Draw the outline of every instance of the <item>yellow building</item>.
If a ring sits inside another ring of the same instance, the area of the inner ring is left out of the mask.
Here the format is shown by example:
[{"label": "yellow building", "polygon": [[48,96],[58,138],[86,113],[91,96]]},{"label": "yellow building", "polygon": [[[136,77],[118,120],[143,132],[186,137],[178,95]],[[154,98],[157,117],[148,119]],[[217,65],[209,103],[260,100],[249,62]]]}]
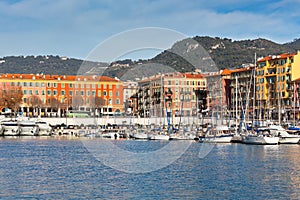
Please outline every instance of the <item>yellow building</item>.
[{"label": "yellow building", "polygon": [[299,52],[291,54],[284,54],[273,56],[268,56],[257,60],[256,75],[256,109],[260,111],[259,117],[262,119],[272,119],[276,118],[279,120],[286,120],[290,119],[293,100],[293,89],[294,85],[293,81],[300,77],[300,57]]}]

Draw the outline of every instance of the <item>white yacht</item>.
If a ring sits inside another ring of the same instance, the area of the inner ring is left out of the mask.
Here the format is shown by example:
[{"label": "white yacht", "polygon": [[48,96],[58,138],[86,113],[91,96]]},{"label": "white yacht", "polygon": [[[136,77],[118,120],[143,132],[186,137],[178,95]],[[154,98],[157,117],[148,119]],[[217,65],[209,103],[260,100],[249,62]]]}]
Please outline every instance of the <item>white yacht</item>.
[{"label": "white yacht", "polygon": [[38,135],[41,136],[48,136],[52,134],[52,129],[50,125],[46,122],[41,120],[36,120],[38,121],[35,121],[36,126],[37,124],[38,130]]},{"label": "white yacht", "polygon": [[251,133],[249,132],[246,134],[242,136],[242,143],[247,144],[253,144],[270,145],[275,145],[279,144],[279,137],[273,134],[272,135],[268,129],[261,129],[256,132]]},{"label": "white yacht", "polygon": [[279,143],[282,144],[298,144],[300,139],[300,135],[292,134],[288,133],[282,126],[272,125],[270,127],[269,125],[270,131],[270,132],[277,136],[279,136]]},{"label": "white yacht", "polygon": [[199,142],[210,143],[230,143],[234,135],[234,134],[230,132],[229,127],[224,125],[221,125],[208,129],[205,135],[201,137],[199,137]]},{"label": "white yacht", "polygon": [[169,135],[165,134],[158,134],[160,133],[157,134],[153,133],[155,134],[150,134],[152,135],[148,138],[151,140],[169,140],[170,139]]},{"label": "white yacht", "polygon": [[34,136],[38,135],[39,129],[38,131],[38,127],[35,122],[30,120],[25,120],[27,121],[19,121],[19,131],[20,136]]},{"label": "white yacht", "polygon": [[148,133],[147,129],[135,129],[131,132],[130,136],[135,139],[141,139],[143,140],[148,139]]},{"label": "white yacht", "polygon": [[14,120],[10,120],[12,121],[2,121],[1,124],[4,137],[5,136],[18,136],[19,134],[19,126],[18,121]]}]

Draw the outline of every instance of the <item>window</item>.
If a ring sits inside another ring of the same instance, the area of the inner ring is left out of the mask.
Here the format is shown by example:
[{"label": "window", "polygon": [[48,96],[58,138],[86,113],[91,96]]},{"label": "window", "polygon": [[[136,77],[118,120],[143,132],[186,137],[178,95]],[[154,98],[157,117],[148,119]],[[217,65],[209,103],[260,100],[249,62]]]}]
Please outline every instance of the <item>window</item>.
[{"label": "window", "polygon": [[94,89],[95,88],[95,84],[92,84],[92,88]]},{"label": "window", "polygon": [[62,88],[65,88],[65,84],[63,82],[61,85]]},{"label": "window", "polygon": [[32,95],[33,94],[32,90],[29,90],[29,95]]},{"label": "window", "polygon": [[109,89],[112,89],[112,84],[109,84]]},{"label": "window", "polygon": [[116,87],[116,89],[119,89],[119,84],[117,84]]},{"label": "window", "polygon": [[69,91],[69,95],[72,96],[73,95],[73,91]]},{"label": "window", "polygon": [[84,96],[85,92],[84,94],[84,91],[82,91],[80,92],[81,96]]},{"label": "window", "polygon": [[53,94],[56,95],[57,95],[57,90],[53,90]]},{"label": "window", "polygon": [[72,88],[73,86],[73,84],[71,83],[69,83],[69,88]]},{"label": "window", "polygon": [[117,90],[116,95],[117,96],[119,96],[119,92]]},{"label": "window", "polygon": [[23,86],[27,86],[27,83],[25,82],[24,81]]},{"label": "window", "polygon": [[55,83],[53,84],[55,88],[57,87],[57,83]]},{"label": "window", "polygon": [[112,104],[112,99],[109,99],[108,102],[108,104]]},{"label": "window", "polygon": [[65,95],[65,91],[63,89],[61,92],[61,95]]},{"label": "window", "polygon": [[51,87],[52,84],[51,83],[47,83],[47,87]]},{"label": "window", "polygon": [[100,98],[101,94],[101,91],[98,91],[98,95]]},{"label": "window", "polygon": [[106,89],[107,87],[107,85],[105,84],[103,84],[103,88]]},{"label": "window", "polygon": [[112,96],[112,91],[109,91],[109,96]]},{"label": "window", "polygon": [[103,96],[106,96],[107,94],[107,92],[105,91],[103,91]]},{"label": "window", "polygon": [[90,96],[90,91],[87,91],[87,96]]},{"label": "window", "polygon": [[47,90],[47,95],[51,95],[51,90]]},{"label": "window", "polygon": [[44,87],[45,85],[45,83],[43,81],[41,84],[41,87]]},{"label": "window", "polygon": [[35,90],[35,95],[39,95],[39,94],[38,90]]},{"label": "window", "polygon": [[37,81],[35,85],[37,87],[39,87],[39,83]]},{"label": "window", "polygon": [[27,90],[23,90],[23,94],[26,95],[27,95]]},{"label": "window", "polygon": [[32,82],[29,82],[29,86],[32,87],[33,86]]},{"label": "window", "polygon": [[116,104],[120,104],[120,100],[118,99],[116,99]]},{"label": "window", "polygon": [[92,96],[96,96],[96,92],[94,91],[92,91]]},{"label": "window", "polygon": [[45,95],[45,91],[43,89],[42,91],[42,95]]}]

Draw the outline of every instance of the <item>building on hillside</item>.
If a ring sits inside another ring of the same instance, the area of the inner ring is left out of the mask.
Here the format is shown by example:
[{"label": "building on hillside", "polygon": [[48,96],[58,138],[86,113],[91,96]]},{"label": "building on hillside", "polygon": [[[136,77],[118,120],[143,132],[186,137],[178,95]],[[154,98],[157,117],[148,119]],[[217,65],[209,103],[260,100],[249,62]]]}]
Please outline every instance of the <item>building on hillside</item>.
[{"label": "building on hillside", "polygon": [[0,77],[0,86],[1,90],[9,90],[10,87],[19,86],[23,92],[23,100],[19,110],[27,116],[66,116],[69,110],[80,110],[91,111],[92,114],[97,115],[112,115],[123,112],[123,84],[118,80],[103,76],[100,77],[96,76],[74,76],[56,75],[30,74],[2,74]]},{"label": "building on hillside", "polygon": [[256,75],[256,110],[259,110],[259,119],[277,119],[278,121],[282,121],[291,120],[291,116],[293,119],[293,113],[294,89],[294,85],[293,81],[300,77],[300,56],[298,51],[297,53],[276,55],[277,56],[268,56],[257,60]]}]

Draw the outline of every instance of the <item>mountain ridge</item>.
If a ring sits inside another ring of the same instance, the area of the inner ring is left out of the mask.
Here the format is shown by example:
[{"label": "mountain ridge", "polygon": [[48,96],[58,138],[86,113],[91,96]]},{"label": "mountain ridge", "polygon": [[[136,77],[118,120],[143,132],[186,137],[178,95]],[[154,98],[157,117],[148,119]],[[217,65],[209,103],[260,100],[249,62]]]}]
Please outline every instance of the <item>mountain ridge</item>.
[{"label": "mountain ridge", "polygon": [[[0,59],[0,73],[38,74],[36,73],[66,75],[89,74],[106,75],[114,78],[115,77],[121,78],[127,73],[135,74],[134,69],[142,65],[147,65],[148,70],[152,66],[160,66],[158,67],[152,67],[156,69],[148,72],[148,76],[152,73],[157,73],[157,69],[165,66],[176,71],[183,72],[189,72],[194,71],[199,68],[203,71],[208,71],[213,69],[236,68],[248,63],[254,63],[254,54],[256,53],[258,57],[264,57],[270,55],[276,55],[284,53],[292,53],[300,50],[300,39],[295,39],[289,43],[279,44],[263,38],[239,40],[234,40],[226,38],[203,36],[196,36],[192,38],[187,38],[183,40],[175,42],[171,48],[167,49],[150,59],[144,60],[133,61],[129,59],[116,61],[111,63],[84,61],[80,59],[50,55],[46,56],[7,56]],[[137,76],[130,77],[126,75],[127,79],[141,78],[136,72]]]}]

